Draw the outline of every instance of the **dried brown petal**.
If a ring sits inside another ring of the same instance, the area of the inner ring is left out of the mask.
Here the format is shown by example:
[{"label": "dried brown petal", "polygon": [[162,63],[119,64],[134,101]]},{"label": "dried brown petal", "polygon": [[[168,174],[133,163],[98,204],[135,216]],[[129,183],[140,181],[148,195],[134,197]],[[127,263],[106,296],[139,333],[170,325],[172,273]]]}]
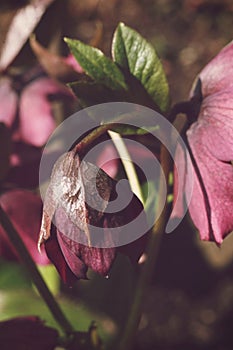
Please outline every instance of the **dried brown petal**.
[{"label": "dried brown petal", "polygon": [[[73,224],[86,234],[89,246],[91,244],[88,224],[96,225],[102,217],[110,198],[112,187],[110,179],[107,174],[93,164],[83,161],[81,163],[79,157],[72,151],[70,151],[61,156],[55,164],[52,173],[50,183],[47,190],[44,202],[43,216],[38,246],[50,237],[51,223],[54,215],[57,209],[62,208]],[[94,208],[98,208],[98,210],[92,209]]]}]

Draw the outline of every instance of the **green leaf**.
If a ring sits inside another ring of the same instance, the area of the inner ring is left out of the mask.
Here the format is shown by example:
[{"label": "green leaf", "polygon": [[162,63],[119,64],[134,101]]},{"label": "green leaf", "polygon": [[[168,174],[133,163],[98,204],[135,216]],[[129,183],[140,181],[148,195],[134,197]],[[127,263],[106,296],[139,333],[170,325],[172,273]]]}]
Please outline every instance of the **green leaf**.
[{"label": "green leaf", "polygon": [[[55,328],[59,331],[61,331],[60,327],[54,319],[44,301],[30,288],[16,288],[13,290],[0,290],[1,306],[0,321],[16,317],[34,315],[39,317],[45,321],[46,325]],[[92,320],[96,320],[98,327],[98,332],[103,340],[105,342],[110,341],[114,334],[112,329],[109,329],[108,324],[111,323],[114,327],[115,325],[112,320],[105,314],[97,314],[93,311],[89,309],[80,300],[79,302],[69,299],[63,295],[60,295],[59,301],[65,314],[67,315],[74,328],[81,332],[87,331]]]},{"label": "green leaf", "polygon": [[161,63],[152,45],[146,41],[143,37],[134,30],[126,26],[122,23],[120,23],[115,31],[112,46],[112,53],[114,61],[123,69],[129,72],[139,80],[145,89],[162,111],[167,109],[169,101],[169,89],[165,74]]},{"label": "green leaf", "polygon": [[90,46],[81,42],[82,41],[66,38],[65,37],[65,41],[68,45],[72,53],[87,75],[89,75],[96,83],[100,83],[113,90],[127,90],[127,86],[125,82],[124,76],[121,71],[114,62],[103,54],[103,52],[96,48]]},{"label": "green leaf", "polygon": [[120,134],[121,135],[127,136],[136,135],[145,135],[155,131],[159,129],[159,125],[155,126],[149,127],[148,126],[144,128],[138,128],[134,126],[123,124],[122,126],[120,125],[113,128],[111,129],[114,131]]},{"label": "green leaf", "polygon": [[143,186],[142,187],[142,191],[144,199],[145,206],[144,209],[146,213],[149,226],[151,227],[153,226],[156,220],[157,205],[158,193],[158,184],[159,186],[158,180],[153,181],[151,180],[141,185]]},{"label": "green leaf", "polygon": [[1,291],[6,290],[15,290],[18,288],[22,288],[30,286],[31,282],[28,278],[28,276],[24,268],[19,263],[0,260],[0,289]]},{"label": "green leaf", "polygon": [[[60,278],[56,269],[53,264],[48,264],[50,265],[46,265],[40,266],[42,265],[37,265],[37,267],[41,274],[49,289],[54,296],[58,295],[60,291]],[[33,285],[36,291],[37,293],[37,289],[36,286]]]}]

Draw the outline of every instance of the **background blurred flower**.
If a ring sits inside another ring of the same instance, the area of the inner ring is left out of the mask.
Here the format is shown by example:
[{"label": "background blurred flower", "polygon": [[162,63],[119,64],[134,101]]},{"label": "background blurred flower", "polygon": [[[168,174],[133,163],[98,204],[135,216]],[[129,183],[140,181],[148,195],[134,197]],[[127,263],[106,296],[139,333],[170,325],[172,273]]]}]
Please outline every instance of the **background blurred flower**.
[{"label": "background blurred flower", "polygon": [[[20,236],[35,262],[41,265],[45,265],[50,263],[44,250],[40,254],[37,249],[37,241],[40,224],[42,209],[42,204],[41,200],[37,195],[25,190],[16,189],[14,190],[7,191],[0,195],[0,204],[8,216]],[[13,260],[20,260],[16,249],[11,243],[6,233],[0,225],[0,256],[6,259]]]},{"label": "background blurred flower", "polygon": [[52,108],[52,104],[49,98],[71,98],[72,95],[68,88],[54,80],[46,76],[36,69],[17,79],[9,76],[3,76],[0,80],[0,121],[4,123],[10,128],[11,128],[14,140],[21,141],[39,147],[43,146],[54,129],[55,127],[55,122]]},{"label": "background blurred flower", "polygon": [[58,336],[58,332],[54,329],[50,327],[45,326],[39,318],[35,316],[28,316],[24,317],[19,317],[4,321],[0,322],[0,338],[1,350],[8,350],[12,349],[23,350],[29,349],[42,350],[54,350],[57,344]]},{"label": "background blurred flower", "polygon": [[[233,156],[233,141],[232,137],[233,133],[233,42],[231,42],[203,69],[199,75],[201,86],[202,101],[197,121],[193,123],[187,132],[187,140],[192,158],[193,169],[185,169],[185,156],[182,149],[178,148],[176,160],[178,164],[183,163],[183,181],[186,193],[190,193],[192,187],[191,180],[191,171],[193,170],[194,174],[193,192],[189,208],[190,215],[194,223],[200,232],[201,239],[206,240],[213,240],[220,244],[225,236],[233,230],[233,168],[232,164]],[[175,214],[180,215],[182,210],[181,205]],[[191,98],[194,98],[195,90],[191,92]],[[175,185],[175,198],[176,196],[176,183]]]}]

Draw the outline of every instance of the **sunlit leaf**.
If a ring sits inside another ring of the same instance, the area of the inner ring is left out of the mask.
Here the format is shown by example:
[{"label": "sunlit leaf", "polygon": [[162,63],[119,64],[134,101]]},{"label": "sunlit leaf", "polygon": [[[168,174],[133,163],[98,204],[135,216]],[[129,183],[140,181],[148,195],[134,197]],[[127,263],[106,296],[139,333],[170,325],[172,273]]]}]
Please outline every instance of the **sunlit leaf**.
[{"label": "sunlit leaf", "polygon": [[103,52],[96,48],[90,46],[81,42],[82,41],[66,38],[65,40],[69,47],[72,53],[87,75],[88,75],[97,83],[103,84],[105,86],[113,90],[126,90],[127,88],[125,81],[124,76],[121,71],[114,62],[103,54]]},{"label": "sunlit leaf", "polygon": [[168,85],[162,65],[152,45],[146,41],[143,37],[134,30],[126,26],[122,23],[120,23],[115,32],[112,45],[112,53],[114,61],[123,69],[129,72],[139,80],[145,89],[162,111],[166,110],[168,106],[169,100]]},{"label": "sunlit leaf", "polygon": [[127,136],[134,135],[145,135],[150,133],[151,132],[155,131],[159,129],[159,125],[155,126],[148,127],[148,126],[144,128],[138,128],[134,126],[129,126],[131,125],[126,126],[126,124],[122,124],[124,125],[115,126],[112,130],[120,134],[121,135]]},{"label": "sunlit leaf", "polygon": [[[58,294],[60,291],[60,278],[58,274],[56,269],[55,269],[54,265],[50,264],[51,265],[47,265],[41,266],[43,265],[38,265],[37,267],[39,270],[48,287],[52,293],[54,295],[58,295]],[[35,288],[36,290],[36,287]]]}]

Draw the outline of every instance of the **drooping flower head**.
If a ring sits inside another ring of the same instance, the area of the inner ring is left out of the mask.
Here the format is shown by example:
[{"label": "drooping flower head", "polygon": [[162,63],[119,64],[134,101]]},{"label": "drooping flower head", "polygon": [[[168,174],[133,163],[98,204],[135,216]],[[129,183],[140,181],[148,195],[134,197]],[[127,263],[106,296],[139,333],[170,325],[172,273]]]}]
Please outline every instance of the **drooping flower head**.
[{"label": "drooping flower head", "polygon": [[[124,194],[126,200],[131,199],[124,207],[113,212],[108,212],[108,208],[119,196],[119,184],[107,175],[103,170],[88,162],[79,159],[78,155],[71,151],[61,156],[55,164],[53,170],[50,183],[45,196],[42,222],[39,241],[39,246],[44,243],[47,254],[58,270],[64,282],[72,285],[76,279],[86,278],[88,267],[102,275],[107,276],[116,257],[117,252],[121,252],[127,255],[132,262],[137,262],[143,252],[145,245],[145,234],[148,230],[145,213],[140,202],[134,194],[124,186],[120,192]],[[140,215],[140,219],[134,229],[139,230],[142,237],[132,241],[131,237],[135,238],[136,233],[127,225]],[[120,239],[125,242],[129,239],[127,243],[120,247]]]}]

